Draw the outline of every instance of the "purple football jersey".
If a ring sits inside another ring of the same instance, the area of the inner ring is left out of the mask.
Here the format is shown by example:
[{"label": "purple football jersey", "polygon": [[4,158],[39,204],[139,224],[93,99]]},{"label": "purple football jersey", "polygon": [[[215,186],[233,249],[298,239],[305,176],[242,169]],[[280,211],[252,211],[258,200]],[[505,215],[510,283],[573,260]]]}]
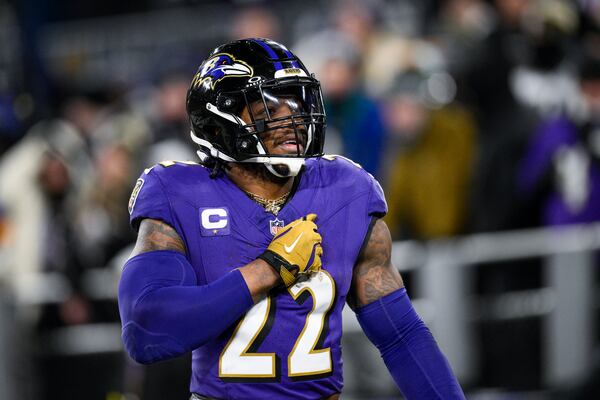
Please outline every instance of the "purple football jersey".
[{"label": "purple football jersey", "polygon": [[173,227],[185,242],[188,258],[195,271],[199,285],[209,283],[257,258],[268,246],[277,230],[296,219],[311,213],[317,214],[316,224],[323,239],[322,271],[313,275],[308,281],[295,284],[287,289],[274,290],[267,298],[253,306],[242,319],[222,333],[219,337],[193,351],[190,391],[219,399],[315,399],[341,392],[343,383],[341,350],[342,312],[351,283],[353,268],[373,216],[383,216],[387,210],[382,190],[374,178],[354,163],[340,156],[326,156],[307,160],[296,191],[276,217],[252,200],[223,173],[211,180],[209,170],[199,164],[169,163],[147,169],[137,182],[130,204],[131,220],[134,227],[142,218],[152,218],[164,221]]}]

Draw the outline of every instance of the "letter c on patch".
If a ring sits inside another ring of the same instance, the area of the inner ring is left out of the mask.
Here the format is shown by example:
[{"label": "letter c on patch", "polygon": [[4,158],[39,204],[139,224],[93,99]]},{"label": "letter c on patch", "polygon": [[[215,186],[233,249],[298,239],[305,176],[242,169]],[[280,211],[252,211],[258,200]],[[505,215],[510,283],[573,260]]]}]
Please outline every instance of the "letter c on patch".
[{"label": "letter c on patch", "polygon": [[202,227],[206,229],[221,229],[225,228],[228,224],[228,215],[226,210],[222,208],[210,208],[202,210],[201,215],[201,219]]}]

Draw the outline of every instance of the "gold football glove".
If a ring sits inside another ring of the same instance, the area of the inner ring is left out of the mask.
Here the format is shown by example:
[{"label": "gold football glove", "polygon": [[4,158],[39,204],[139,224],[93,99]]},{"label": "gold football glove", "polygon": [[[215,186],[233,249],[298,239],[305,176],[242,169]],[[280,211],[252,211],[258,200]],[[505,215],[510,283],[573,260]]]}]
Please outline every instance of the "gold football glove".
[{"label": "gold football glove", "polygon": [[292,222],[275,236],[265,252],[259,256],[274,268],[279,274],[286,287],[293,285],[299,279],[303,279],[307,278],[309,274],[320,270],[322,264],[321,261],[322,249],[321,245],[322,237],[317,231],[317,226],[314,222],[317,217],[317,214],[310,214]]}]

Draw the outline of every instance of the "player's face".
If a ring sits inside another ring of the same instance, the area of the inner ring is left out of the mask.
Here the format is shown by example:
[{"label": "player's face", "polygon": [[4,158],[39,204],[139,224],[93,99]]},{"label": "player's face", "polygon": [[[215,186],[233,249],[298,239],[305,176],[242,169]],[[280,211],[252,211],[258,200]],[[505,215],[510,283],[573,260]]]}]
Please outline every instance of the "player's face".
[{"label": "player's face", "polygon": [[266,120],[266,130],[259,135],[269,154],[298,155],[304,154],[307,138],[307,131],[305,125],[297,124],[294,126],[288,117],[294,115],[298,115],[301,111],[301,102],[294,96],[273,96],[265,93],[264,97],[265,101],[258,100],[250,104],[250,106],[244,108],[240,116],[247,124],[252,124],[261,120]]}]

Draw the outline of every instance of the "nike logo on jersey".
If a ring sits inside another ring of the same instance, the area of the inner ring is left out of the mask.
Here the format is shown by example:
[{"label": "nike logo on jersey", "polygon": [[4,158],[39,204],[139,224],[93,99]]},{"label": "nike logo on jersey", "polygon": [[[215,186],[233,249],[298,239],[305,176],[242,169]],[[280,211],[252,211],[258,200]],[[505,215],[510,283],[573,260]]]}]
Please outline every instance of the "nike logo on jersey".
[{"label": "nike logo on jersey", "polygon": [[303,235],[303,231],[290,246],[285,245],[284,248],[285,250],[288,254],[292,252],[298,243],[300,239]]}]

